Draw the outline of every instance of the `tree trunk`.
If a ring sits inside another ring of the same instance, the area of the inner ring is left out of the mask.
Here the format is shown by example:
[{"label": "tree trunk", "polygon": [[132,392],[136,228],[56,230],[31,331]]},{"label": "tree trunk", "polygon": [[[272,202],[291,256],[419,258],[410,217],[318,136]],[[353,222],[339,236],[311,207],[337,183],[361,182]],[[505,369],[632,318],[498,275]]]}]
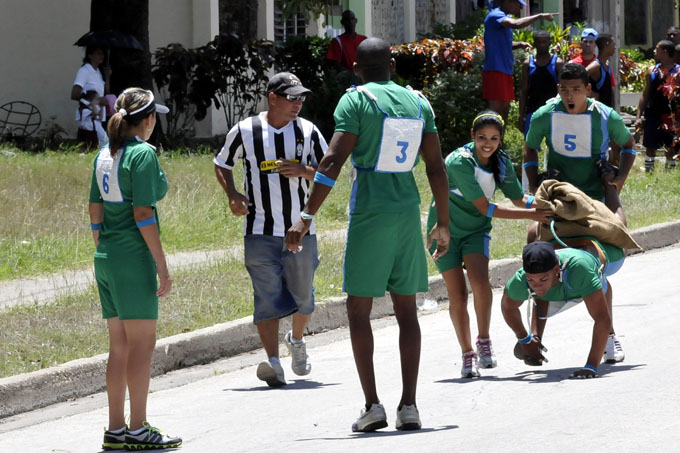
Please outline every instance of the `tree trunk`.
[{"label": "tree trunk", "polygon": [[97,31],[115,30],[132,35],[143,45],[145,51],[111,48],[109,55],[109,64],[112,70],[110,85],[111,92],[116,95],[126,88],[131,87],[141,87],[147,89],[153,89],[151,70],[151,55],[149,49],[149,40],[148,25],[149,13],[148,0],[91,0],[91,8],[90,31]]}]

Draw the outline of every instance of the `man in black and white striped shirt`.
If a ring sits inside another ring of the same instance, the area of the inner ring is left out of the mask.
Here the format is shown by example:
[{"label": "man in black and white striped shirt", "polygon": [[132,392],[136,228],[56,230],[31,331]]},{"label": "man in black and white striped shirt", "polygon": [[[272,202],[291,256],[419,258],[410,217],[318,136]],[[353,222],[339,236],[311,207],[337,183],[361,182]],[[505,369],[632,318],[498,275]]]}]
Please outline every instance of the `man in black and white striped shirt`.
[{"label": "man in black and white striped shirt", "polygon": [[[327,145],[319,130],[310,122],[298,116],[306,96],[311,93],[294,74],[284,72],[273,76],[268,83],[268,110],[240,122],[229,131],[225,144],[214,159],[217,179],[229,198],[229,207],[234,215],[244,216],[244,241],[245,263],[253,284],[254,296],[254,320],[269,360],[259,363],[257,377],[273,387],[285,385],[284,373],[278,357],[278,336],[279,318],[293,314],[292,330],[285,335],[285,343],[291,353],[293,371],[298,375],[307,375],[311,369],[307,356],[303,334],[314,308],[313,276],[319,262],[314,223],[303,241],[300,251],[294,254],[287,249],[283,239],[289,227],[301,218],[301,212],[308,198],[309,188],[319,162],[327,150]],[[244,194],[240,193],[235,186],[232,170],[239,157],[244,161]]]}]

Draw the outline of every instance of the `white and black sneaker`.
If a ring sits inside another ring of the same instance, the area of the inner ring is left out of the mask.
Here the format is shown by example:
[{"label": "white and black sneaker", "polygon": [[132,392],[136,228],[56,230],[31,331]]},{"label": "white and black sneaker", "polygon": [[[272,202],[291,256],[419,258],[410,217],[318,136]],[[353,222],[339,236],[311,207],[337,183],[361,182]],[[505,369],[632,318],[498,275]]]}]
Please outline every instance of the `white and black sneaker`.
[{"label": "white and black sneaker", "polygon": [[173,437],[165,434],[157,428],[153,427],[146,422],[143,422],[143,427],[141,432],[131,431],[128,430],[125,435],[125,441],[124,448],[127,450],[140,450],[163,449],[179,447],[182,443],[182,439],[178,437]]},{"label": "white and black sneaker", "polygon": [[369,409],[364,408],[361,410],[360,417],[352,424],[352,432],[371,432],[388,426],[385,409],[381,403],[373,403]]},{"label": "white and black sneaker", "polygon": [[611,333],[608,337],[604,356],[606,363],[617,363],[623,361],[625,357],[625,354],[619,341],[615,334]]},{"label": "white and black sneaker", "polygon": [[258,379],[266,382],[269,387],[280,387],[286,384],[283,368],[278,360],[267,360],[261,362],[258,366],[256,372]]},{"label": "white and black sneaker", "polygon": [[309,374],[311,370],[311,364],[309,363],[308,356],[306,352],[306,345],[304,338],[299,341],[295,340],[292,335],[292,331],[290,331],[285,335],[284,342],[291,355],[292,362],[291,366],[294,373],[299,376],[304,376]]}]

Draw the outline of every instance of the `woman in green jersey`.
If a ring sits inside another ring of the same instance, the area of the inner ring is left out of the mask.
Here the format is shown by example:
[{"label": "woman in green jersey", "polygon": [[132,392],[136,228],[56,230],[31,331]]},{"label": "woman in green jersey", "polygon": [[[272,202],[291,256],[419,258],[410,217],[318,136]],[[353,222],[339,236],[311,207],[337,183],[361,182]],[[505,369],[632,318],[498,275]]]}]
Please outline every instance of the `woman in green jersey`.
[{"label": "woman in green jersey", "polygon": [[[108,130],[111,146],[102,148],[95,159],[89,201],[90,220],[95,246],[95,273],[104,317],[107,321],[110,343],[106,379],[109,408],[109,424],[104,436],[103,449],[140,449],[177,447],[183,441],[179,438],[169,437],[147,423],[146,410],[152,355],[155,345],[158,314],[158,298],[168,294],[172,284],[160,239],[156,203],[164,197],[167,191],[167,180],[155,154],[155,148],[145,142],[150,136],[156,123],[156,113],[168,113],[165,106],[155,104],[152,92],[138,88],[129,88],[120,95],[115,103],[116,113],[109,119]],[[126,390],[129,390],[130,412],[129,428],[125,423],[124,412]]]},{"label": "woman in green jersey", "polygon": [[[534,208],[534,196],[524,195],[510,159],[501,148],[504,126],[502,117],[493,110],[482,111],[474,120],[471,131],[472,141],[449,154],[445,160],[449,184],[449,207],[451,242],[449,251],[435,262],[446,284],[450,302],[449,311],[463,355],[461,375],[465,377],[479,377],[478,368],[494,368],[497,364],[489,334],[492,300],[492,293],[488,277],[490,231],[492,227],[491,218],[528,219],[545,222],[553,212],[549,210]],[[467,271],[473,295],[478,328],[475,353],[472,345],[469,316],[467,310],[468,295],[463,268],[463,262]],[[513,202],[516,207],[503,206],[490,202],[497,187]],[[434,224],[436,212],[432,204],[428,224]]]}]

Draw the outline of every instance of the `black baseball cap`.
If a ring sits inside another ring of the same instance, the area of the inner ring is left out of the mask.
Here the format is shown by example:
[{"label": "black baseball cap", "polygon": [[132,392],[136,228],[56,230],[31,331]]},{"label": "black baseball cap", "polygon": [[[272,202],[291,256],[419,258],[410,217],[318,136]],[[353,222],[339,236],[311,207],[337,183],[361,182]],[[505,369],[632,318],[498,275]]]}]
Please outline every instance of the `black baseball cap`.
[{"label": "black baseball cap", "polygon": [[525,246],[522,254],[523,268],[527,274],[537,274],[547,272],[556,266],[559,261],[556,253],[552,244],[544,241],[536,241]]},{"label": "black baseball cap", "polygon": [[267,90],[268,94],[272,92],[279,94],[297,95],[310,94],[311,90],[305,88],[299,78],[293,74],[288,72],[282,72],[276,74],[269,79]]}]

